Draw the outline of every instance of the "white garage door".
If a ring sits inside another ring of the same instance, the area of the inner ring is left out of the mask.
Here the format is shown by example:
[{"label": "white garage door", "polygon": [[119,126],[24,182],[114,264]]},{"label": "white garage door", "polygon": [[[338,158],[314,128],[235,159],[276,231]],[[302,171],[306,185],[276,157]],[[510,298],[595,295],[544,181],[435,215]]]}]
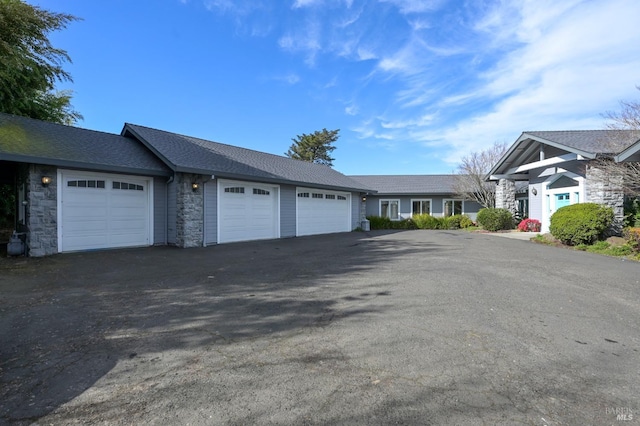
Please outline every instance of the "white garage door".
[{"label": "white garage door", "polygon": [[351,230],[351,204],[350,199],[351,195],[347,193],[305,188],[297,188],[297,236],[342,232],[347,232]]},{"label": "white garage door", "polygon": [[219,224],[218,243],[266,239],[279,238],[278,186],[247,182],[220,180],[218,186],[218,212]]},{"label": "white garage door", "polygon": [[59,193],[60,197],[59,244],[60,252],[122,247],[143,246],[153,244],[150,237],[151,221],[151,179],[134,176],[102,174],[87,172],[61,171]]}]

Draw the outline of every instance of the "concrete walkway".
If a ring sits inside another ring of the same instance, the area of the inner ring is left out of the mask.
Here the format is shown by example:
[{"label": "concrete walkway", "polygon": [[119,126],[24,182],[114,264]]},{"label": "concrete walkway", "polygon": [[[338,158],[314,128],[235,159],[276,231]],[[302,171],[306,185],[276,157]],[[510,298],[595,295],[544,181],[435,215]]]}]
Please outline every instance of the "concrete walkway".
[{"label": "concrete walkway", "polygon": [[528,241],[536,236],[541,233],[533,232],[521,232],[516,230],[516,231],[507,232],[503,232],[483,233],[483,235],[497,236],[499,237],[515,239]]}]

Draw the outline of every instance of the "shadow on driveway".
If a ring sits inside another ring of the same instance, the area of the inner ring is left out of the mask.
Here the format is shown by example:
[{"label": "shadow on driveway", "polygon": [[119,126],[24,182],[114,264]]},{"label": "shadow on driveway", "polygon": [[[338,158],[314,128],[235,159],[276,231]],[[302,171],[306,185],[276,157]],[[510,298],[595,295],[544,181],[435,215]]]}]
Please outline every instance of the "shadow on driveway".
[{"label": "shadow on driveway", "polygon": [[[310,327],[321,327],[339,319],[377,315],[386,308],[384,304],[347,309],[338,306],[339,302],[388,295],[389,283],[372,283],[366,292],[344,296],[344,286],[360,272],[393,264],[396,259],[411,253],[437,251],[441,254],[447,249],[425,241],[398,242],[372,237],[369,233],[348,233],[324,236],[222,245],[198,249],[160,247],[67,254],[39,259],[0,259],[0,401],[0,418],[4,422],[31,423],[81,394],[109,372],[121,360],[133,359],[143,353],[215,346]],[[342,286],[334,292],[332,286]]]}]

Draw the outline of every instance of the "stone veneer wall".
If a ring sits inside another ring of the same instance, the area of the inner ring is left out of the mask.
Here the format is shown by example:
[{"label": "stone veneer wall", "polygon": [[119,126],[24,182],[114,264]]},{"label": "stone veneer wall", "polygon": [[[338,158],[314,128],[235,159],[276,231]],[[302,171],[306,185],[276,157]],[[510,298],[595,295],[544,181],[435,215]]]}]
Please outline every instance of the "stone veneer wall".
[{"label": "stone veneer wall", "polygon": [[599,204],[605,205],[612,208],[614,212],[614,221],[608,233],[610,235],[621,235],[624,222],[624,194],[622,188],[622,176],[611,176],[606,174],[600,169],[589,164],[586,171],[586,201]]},{"label": "stone veneer wall", "polygon": [[360,209],[359,222],[358,226],[361,226],[361,221],[362,223],[365,219],[366,221],[366,200],[364,201],[362,201],[363,195],[360,195],[360,200],[361,198],[360,205]]},{"label": "stone veneer wall", "polygon": [[496,202],[495,204],[496,208],[503,208],[509,210],[512,214],[516,214],[518,209],[517,210],[516,193],[515,182],[512,180],[504,179],[500,179],[496,188]]},{"label": "stone veneer wall", "polygon": [[[26,186],[26,194],[27,206],[26,223],[28,232],[26,241],[29,256],[39,257],[58,253],[57,194],[57,171],[55,167],[32,164],[29,165]],[[42,176],[50,176],[52,181],[47,187],[43,186],[41,180]]]},{"label": "stone veneer wall", "polygon": [[[203,246],[204,212],[203,184],[201,175],[182,173],[176,174],[176,200],[177,204],[176,245],[184,248],[195,247],[199,247]],[[191,188],[194,182],[199,183],[200,187],[196,192]]]}]

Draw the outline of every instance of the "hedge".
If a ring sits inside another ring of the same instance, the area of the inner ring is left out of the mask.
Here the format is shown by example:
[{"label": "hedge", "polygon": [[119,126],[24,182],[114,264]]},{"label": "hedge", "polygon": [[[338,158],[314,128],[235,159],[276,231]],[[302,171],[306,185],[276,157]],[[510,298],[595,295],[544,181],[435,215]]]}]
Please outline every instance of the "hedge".
[{"label": "hedge", "polygon": [[366,216],[370,223],[370,229],[374,230],[381,229],[457,229],[469,227],[474,225],[473,221],[466,215],[457,215],[449,217],[436,217],[426,214],[414,215],[412,218],[393,221],[386,217],[374,216]]}]

